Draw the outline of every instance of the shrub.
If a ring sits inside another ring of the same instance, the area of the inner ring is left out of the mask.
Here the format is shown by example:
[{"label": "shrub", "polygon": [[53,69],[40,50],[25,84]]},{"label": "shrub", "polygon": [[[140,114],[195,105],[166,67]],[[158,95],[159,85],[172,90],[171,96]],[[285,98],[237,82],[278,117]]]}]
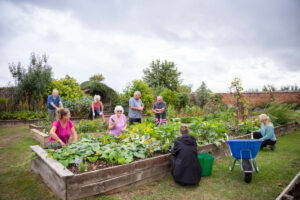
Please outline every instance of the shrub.
[{"label": "shrub", "polygon": [[1,113],[0,118],[1,119],[7,120],[12,119],[23,119],[21,120],[36,119],[47,118],[48,115],[47,112],[43,111],[19,111],[15,112],[5,112]]},{"label": "shrub", "polygon": [[69,109],[72,115],[77,116],[87,116],[91,106],[91,102],[93,101],[93,98],[90,96],[86,97],[82,97],[78,99],[74,99],[73,101],[69,100],[63,100],[63,103],[64,107]]},{"label": "shrub", "polygon": [[153,96],[152,92],[147,83],[141,80],[133,80],[131,84],[127,85],[127,86],[124,91],[123,102],[121,103],[129,105],[129,100],[132,96],[133,97],[135,91],[140,91],[141,93],[141,99],[146,109],[148,108],[149,110],[152,106],[153,100]]},{"label": "shrub", "polygon": [[47,95],[52,94],[52,90],[56,88],[59,92],[60,97],[65,100],[69,100],[74,101],[72,100],[77,99],[83,96],[84,93],[81,90],[80,86],[75,79],[67,75],[65,76],[67,77],[57,80],[53,80],[47,89]]},{"label": "shrub", "polygon": [[273,124],[276,126],[276,125],[280,125],[288,123],[296,120],[296,114],[293,110],[293,109],[295,106],[296,105],[276,102],[271,102],[273,103],[270,103],[269,107],[265,109],[265,113],[269,115]]}]

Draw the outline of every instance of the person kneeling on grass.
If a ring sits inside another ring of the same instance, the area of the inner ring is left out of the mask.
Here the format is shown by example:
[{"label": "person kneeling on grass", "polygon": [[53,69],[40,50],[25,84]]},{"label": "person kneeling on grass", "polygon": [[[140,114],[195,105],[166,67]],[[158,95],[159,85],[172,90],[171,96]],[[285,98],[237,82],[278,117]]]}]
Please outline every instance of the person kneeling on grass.
[{"label": "person kneeling on grass", "polygon": [[63,108],[58,109],[56,119],[57,117],[57,121],[53,122],[53,125],[50,131],[50,136],[47,144],[48,148],[59,148],[67,144],[69,141],[71,133],[72,131],[74,141],[77,141],[78,138],[77,133],[74,127],[72,122],[70,120],[71,115],[69,110],[64,108]]},{"label": "person kneeling on grass", "polygon": [[197,154],[197,146],[196,139],[191,135],[189,135],[189,130],[187,126],[180,126],[180,137],[176,138],[173,149],[171,151],[171,155],[170,159],[171,165],[171,172],[173,177],[176,182],[182,185],[191,185],[198,184],[201,178],[202,169],[198,161]]},{"label": "person kneeling on grass", "polygon": [[274,133],[274,127],[270,120],[269,116],[268,116],[265,114],[261,114],[260,116],[259,114],[259,119],[261,122],[261,128],[253,133],[253,138],[256,139],[263,140],[260,149],[262,149],[268,145],[272,146],[271,147],[271,150],[275,150],[276,137]]}]

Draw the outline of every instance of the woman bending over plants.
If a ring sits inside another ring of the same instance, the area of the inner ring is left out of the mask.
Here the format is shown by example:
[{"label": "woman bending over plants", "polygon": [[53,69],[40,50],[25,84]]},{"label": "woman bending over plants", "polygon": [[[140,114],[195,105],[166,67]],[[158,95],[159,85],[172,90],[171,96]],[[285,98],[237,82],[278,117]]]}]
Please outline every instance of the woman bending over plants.
[{"label": "woman bending over plants", "polygon": [[57,121],[53,121],[53,125],[50,131],[50,136],[48,140],[48,148],[53,148],[60,147],[66,145],[69,141],[71,133],[72,132],[74,140],[76,142],[78,138],[77,133],[74,127],[72,122],[70,120],[71,115],[69,110],[64,108],[60,108],[59,110],[58,108],[57,117],[56,115]]},{"label": "woman bending over plants", "polygon": [[114,110],[115,114],[110,117],[109,122],[109,127],[110,133],[115,135],[117,137],[119,136],[121,132],[125,130],[127,126],[127,120],[125,115],[123,114],[124,110],[122,106],[116,106]]},{"label": "woman bending over plants", "polygon": [[263,141],[261,145],[261,149],[262,149],[268,145],[272,146],[271,147],[271,150],[275,150],[276,137],[274,133],[274,127],[269,117],[265,114],[261,114],[260,116],[259,114],[259,120],[261,121],[261,125],[260,129],[254,132],[252,136],[256,139],[264,140]]}]

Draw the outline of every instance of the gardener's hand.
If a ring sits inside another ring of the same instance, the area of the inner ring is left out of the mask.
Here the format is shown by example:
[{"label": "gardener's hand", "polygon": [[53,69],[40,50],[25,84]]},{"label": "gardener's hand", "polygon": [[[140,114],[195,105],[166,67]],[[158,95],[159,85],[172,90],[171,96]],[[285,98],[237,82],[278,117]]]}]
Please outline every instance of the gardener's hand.
[{"label": "gardener's hand", "polygon": [[64,142],[60,141],[60,143],[62,147],[66,145]]},{"label": "gardener's hand", "polygon": [[143,108],[141,107],[139,109],[141,113],[143,110]]}]

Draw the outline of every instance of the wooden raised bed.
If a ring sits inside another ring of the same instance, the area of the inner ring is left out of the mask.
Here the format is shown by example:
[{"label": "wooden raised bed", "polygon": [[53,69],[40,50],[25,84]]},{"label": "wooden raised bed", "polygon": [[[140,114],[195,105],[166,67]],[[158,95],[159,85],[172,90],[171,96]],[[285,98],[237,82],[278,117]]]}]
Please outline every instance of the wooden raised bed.
[{"label": "wooden raised bed", "polygon": [[[158,179],[167,174],[170,173],[170,167],[169,163],[170,153],[159,156],[136,161],[131,163],[97,170],[83,173],[81,174],[75,174],[66,169],[57,161],[47,157],[47,152],[39,146],[31,146],[31,150],[37,154],[37,158],[31,161],[31,167],[32,171],[40,175],[44,181],[54,193],[62,199],[78,199],[94,195],[112,193],[122,190],[131,186],[140,184]],[[198,152],[205,151],[209,151],[217,158],[221,157],[225,155],[229,155],[229,150],[228,143],[226,142],[218,147],[212,144],[210,144],[198,147]],[[293,123],[275,128],[275,134],[278,136],[289,133],[299,128],[299,124]],[[239,138],[250,138],[250,134],[238,137]]]},{"label": "wooden raised bed", "polygon": [[[34,139],[39,142],[42,147],[46,147],[47,146],[48,138],[49,140],[49,135],[48,135],[44,133],[40,130],[36,129],[30,129],[30,133],[33,139]],[[95,136],[96,137],[100,135],[106,134],[103,132],[99,132],[97,133],[88,133],[86,134],[91,134]],[[80,134],[78,134],[78,137],[80,137]]]},{"label": "wooden raised bed", "polygon": [[49,136],[49,135],[46,134],[37,129],[30,129],[30,133],[32,138],[39,142],[42,147],[46,147],[47,145],[48,140]]},{"label": "wooden raised bed", "polygon": [[[290,200],[299,199],[300,197],[300,171],[293,179],[289,184],[283,191],[276,199],[277,200]],[[296,196],[297,194],[297,198]]]}]

